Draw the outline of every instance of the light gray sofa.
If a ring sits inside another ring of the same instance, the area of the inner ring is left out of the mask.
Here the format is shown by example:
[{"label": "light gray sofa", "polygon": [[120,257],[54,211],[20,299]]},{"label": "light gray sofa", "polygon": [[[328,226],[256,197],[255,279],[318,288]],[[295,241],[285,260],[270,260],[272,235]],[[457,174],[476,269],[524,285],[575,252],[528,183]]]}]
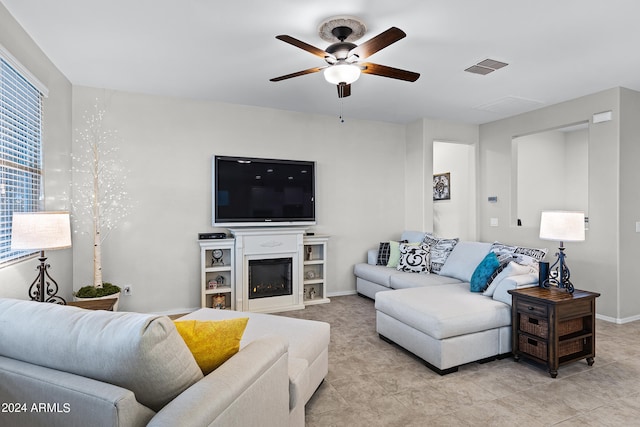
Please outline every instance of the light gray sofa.
[{"label": "light gray sofa", "polygon": [[[171,320],[164,316],[133,313],[90,311],[74,307],[0,298],[0,402],[11,404],[0,415],[0,425],[33,426],[263,426],[304,425],[304,401],[310,383],[307,363],[291,356],[290,351],[300,352],[295,346],[303,344],[327,349],[329,328],[325,323],[273,316],[275,328],[264,334],[265,327],[250,317],[239,352],[205,377]],[[292,345],[286,338],[288,328],[298,331],[308,329],[308,340],[301,343],[295,334]],[[212,319],[227,317],[221,310],[213,310],[205,317]],[[321,366],[313,376],[323,375]]]},{"label": "light gray sofa", "polygon": [[[418,356],[432,369],[442,375],[456,371],[460,365],[476,361],[483,361],[511,353],[511,297],[507,290],[537,285],[537,272],[530,266],[515,266],[505,269],[503,276],[499,277],[493,288],[484,293],[470,292],[470,280],[475,269],[492,248],[492,243],[474,242],[459,242],[453,249],[439,274],[424,274],[400,271],[394,268],[376,264],[377,248],[368,251],[368,262],[354,265],[358,295],[375,299],[377,333],[381,338],[396,344]],[[420,241],[424,233],[414,232],[404,232],[400,240],[412,242]]]}]

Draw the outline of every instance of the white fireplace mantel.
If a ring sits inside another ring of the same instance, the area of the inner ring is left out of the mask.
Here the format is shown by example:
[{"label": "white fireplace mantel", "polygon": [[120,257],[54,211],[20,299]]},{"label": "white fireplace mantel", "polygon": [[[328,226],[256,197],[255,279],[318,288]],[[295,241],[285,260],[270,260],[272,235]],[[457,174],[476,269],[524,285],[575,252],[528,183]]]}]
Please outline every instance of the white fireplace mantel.
[{"label": "white fireplace mantel", "polygon": [[[304,289],[302,285],[303,277],[304,244],[303,240],[306,229],[297,227],[275,228],[235,228],[229,230],[235,239],[235,278],[235,304],[236,310],[254,312],[275,312],[302,309],[304,308]],[[249,260],[276,258],[285,258],[292,257],[292,295],[253,299],[249,300],[248,267]]]}]

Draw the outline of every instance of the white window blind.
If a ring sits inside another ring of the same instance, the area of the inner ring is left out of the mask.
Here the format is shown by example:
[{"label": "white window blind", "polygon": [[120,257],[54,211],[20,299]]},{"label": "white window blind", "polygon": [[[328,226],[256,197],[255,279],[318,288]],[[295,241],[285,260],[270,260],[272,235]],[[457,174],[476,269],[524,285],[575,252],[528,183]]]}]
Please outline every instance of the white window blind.
[{"label": "white window blind", "polygon": [[42,210],[42,157],[41,134],[42,93],[18,72],[4,59],[0,56],[0,264],[30,255],[33,252],[11,251],[11,225],[13,212],[34,212]]}]

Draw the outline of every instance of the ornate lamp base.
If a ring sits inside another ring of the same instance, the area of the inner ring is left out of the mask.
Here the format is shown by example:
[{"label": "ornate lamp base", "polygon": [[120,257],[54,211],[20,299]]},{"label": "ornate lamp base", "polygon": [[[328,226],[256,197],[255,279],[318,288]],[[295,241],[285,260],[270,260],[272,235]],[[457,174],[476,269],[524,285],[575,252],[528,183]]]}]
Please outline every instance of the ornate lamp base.
[{"label": "ornate lamp base", "polygon": [[55,303],[63,305],[66,305],[66,299],[56,295],[59,289],[57,282],[49,275],[48,270],[50,265],[46,263],[46,258],[44,255],[44,251],[41,251],[39,259],[40,264],[37,268],[39,272],[36,278],[31,285],[29,289],[29,297],[34,301]]},{"label": "ornate lamp base", "polygon": [[550,268],[550,273],[555,271],[555,274],[550,274],[549,278],[543,282],[542,287],[548,288],[552,285],[560,288],[564,288],[567,292],[572,293],[574,292],[574,286],[570,280],[570,271],[564,260],[565,258],[563,242],[560,242],[559,252],[555,254],[558,258],[554,264]]}]

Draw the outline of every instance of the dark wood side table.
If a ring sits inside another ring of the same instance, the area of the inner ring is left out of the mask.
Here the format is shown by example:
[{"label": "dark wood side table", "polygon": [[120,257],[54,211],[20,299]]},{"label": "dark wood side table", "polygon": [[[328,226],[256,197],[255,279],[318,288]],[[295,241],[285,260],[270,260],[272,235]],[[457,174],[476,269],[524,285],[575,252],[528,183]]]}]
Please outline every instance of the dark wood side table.
[{"label": "dark wood side table", "polygon": [[78,301],[68,302],[67,305],[74,306],[86,309],[93,310],[100,310],[113,311],[113,307],[117,300],[116,298],[107,298],[109,299],[94,300],[82,301]]},{"label": "dark wood side table", "polygon": [[554,288],[531,287],[507,291],[512,295],[512,349],[516,362],[522,356],[547,365],[551,378],[557,378],[558,366],[585,358],[589,366],[593,366],[595,354],[595,300],[600,294],[576,289],[573,294]]}]

